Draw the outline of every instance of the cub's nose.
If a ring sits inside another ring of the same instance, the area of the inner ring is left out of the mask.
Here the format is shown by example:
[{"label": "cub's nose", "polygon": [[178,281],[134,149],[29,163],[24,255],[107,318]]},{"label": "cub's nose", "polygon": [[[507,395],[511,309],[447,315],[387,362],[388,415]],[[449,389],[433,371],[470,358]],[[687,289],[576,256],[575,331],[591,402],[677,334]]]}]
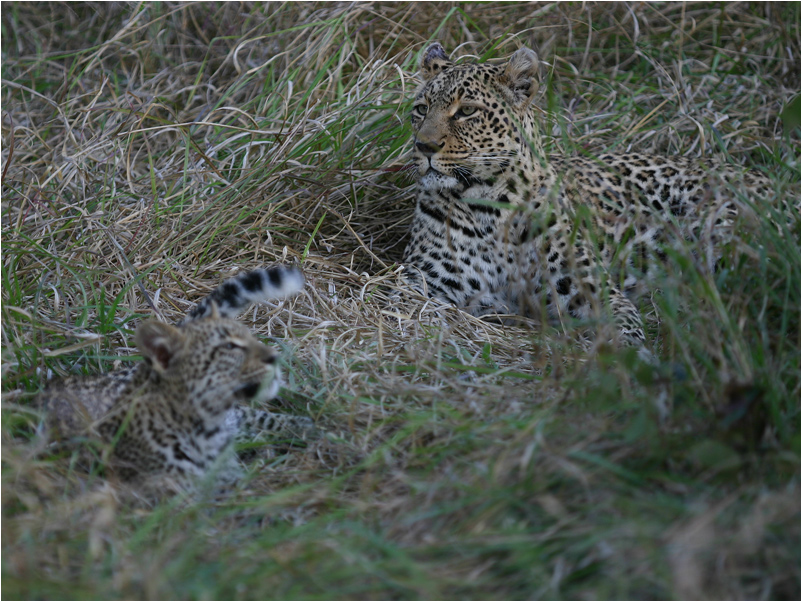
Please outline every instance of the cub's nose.
[{"label": "cub's nose", "polygon": [[278,356],[278,352],[272,348],[262,344],[260,344],[257,350],[257,356],[259,360],[265,364],[271,365],[275,363]]}]

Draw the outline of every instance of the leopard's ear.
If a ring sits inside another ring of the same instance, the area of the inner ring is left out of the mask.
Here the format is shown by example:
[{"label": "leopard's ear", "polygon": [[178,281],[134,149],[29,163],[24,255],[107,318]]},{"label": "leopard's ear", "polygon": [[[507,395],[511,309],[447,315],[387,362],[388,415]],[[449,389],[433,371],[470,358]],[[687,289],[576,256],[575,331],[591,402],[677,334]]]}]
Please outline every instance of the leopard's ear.
[{"label": "leopard's ear", "polygon": [[427,48],[422,57],[420,65],[420,71],[424,81],[428,81],[445,69],[454,64],[446,53],[443,47],[439,42],[435,42]]},{"label": "leopard's ear", "polygon": [[153,367],[160,374],[165,372],[174,362],[183,350],[185,345],[185,337],[181,330],[171,325],[153,320],[148,320],[140,325],[136,332],[135,338],[137,346],[144,357]]},{"label": "leopard's ear", "polygon": [[510,58],[500,79],[502,84],[510,91],[514,104],[521,108],[529,104],[537,92],[539,87],[540,69],[538,56],[534,51],[526,47],[520,47]]}]

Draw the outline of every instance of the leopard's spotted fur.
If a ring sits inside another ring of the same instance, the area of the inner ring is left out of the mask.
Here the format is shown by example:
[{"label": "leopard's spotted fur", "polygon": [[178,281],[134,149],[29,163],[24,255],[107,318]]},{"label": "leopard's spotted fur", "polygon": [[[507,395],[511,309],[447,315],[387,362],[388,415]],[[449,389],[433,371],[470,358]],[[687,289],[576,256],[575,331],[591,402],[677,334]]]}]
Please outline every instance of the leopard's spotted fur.
[{"label": "leopard's spotted fur", "polygon": [[474,313],[538,314],[544,306],[552,317],[597,317],[605,305],[613,315],[619,340],[643,349],[645,339],[641,314],[627,295],[641,292],[657,259],[665,259],[665,244],[673,240],[693,240],[697,255],[712,267],[718,257],[719,244],[730,236],[730,229],[741,199],[768,197],[770,182],[765,176],[708,161],[633,154],[604,154],[596,158],[546,155],[530,105],[538,87],[539,60],[533,51],[522,47],[505,64],[454,64],[438,43],[426,50],[420,69],[425,82],[415,98],[411,119],[415,136],[414,159],[419,177],[416,208],[404,259],[412,284]]},{"label": "leopard's spotted fur", "polygon": [[214,467],[221,482],[232,482],[238,476],[238,465],[232,454],[226,452],[234,438],[250,438],[263,432],[285,434],[290,437],[306,437],[316,430],[309,418],[271,413],[241,404],[248,401],[265,402],[276,396],[281,381],[276,351],[258,341],[235,317],[253,302],[287,296],[301,290],[304,281],[302,273],[294,268],[277,266],[266,270],[255,270],[226,281],[195,307],[177,327],[152,320],[141,323],[136,332],[136,343],[145,360],[128,368],[97,377],[69,377],[48,387],[40,397],[46,408],[51,432],[57,437],[91,436],[112,446],[112,466],[125,478],[160,474],[171,478],[179,487],[190,487]]}]

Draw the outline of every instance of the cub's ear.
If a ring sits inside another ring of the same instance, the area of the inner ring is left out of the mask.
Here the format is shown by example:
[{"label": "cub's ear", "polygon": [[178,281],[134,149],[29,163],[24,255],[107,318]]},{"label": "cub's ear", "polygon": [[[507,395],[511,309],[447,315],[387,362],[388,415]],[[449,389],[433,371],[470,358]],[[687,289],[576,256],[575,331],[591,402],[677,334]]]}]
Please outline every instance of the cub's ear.
[{"label": "cub's ear", "polygon": [[148,320],[140,325],[136,332],[135,339],[138,348],[145,358],[154,368],[160,374],[165,372],[174,362],[184,349],[185,343],[185,336],[179,329],[171,325],[153,320]]},{"label": "cub's ear", "polygon": [[539,86],[539,60],[537,54],[532,50],[526,47],[522,47],[511,56],[501,77],[501,82],[511,93],[515,104],[520,107],[528,105],[537,93]]},{"label": "cub's ear", "polygon": [[435,42],[427,48],[423,55],[420,65],[420,71],[422,76],[425,81],[429,80],[445,69],[454,64],[449,58],[441,44],[439,42]]}]

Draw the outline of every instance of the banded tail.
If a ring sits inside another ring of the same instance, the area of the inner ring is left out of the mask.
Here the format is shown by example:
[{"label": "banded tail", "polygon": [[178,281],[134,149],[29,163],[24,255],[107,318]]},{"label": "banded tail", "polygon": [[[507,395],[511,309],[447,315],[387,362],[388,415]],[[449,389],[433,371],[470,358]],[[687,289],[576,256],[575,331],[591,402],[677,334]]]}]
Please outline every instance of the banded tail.
[{"label": "banded tail", "polygon": [[212,315],[214,304],[221,318],[235,318],[252,304],[258,302],[283,298],[302,290],[305,280],[301,270],[293,266],[279,265],[264,269],[258,269],[242,273],[222,283],[194,307],[179,324],[183,324]]}]

